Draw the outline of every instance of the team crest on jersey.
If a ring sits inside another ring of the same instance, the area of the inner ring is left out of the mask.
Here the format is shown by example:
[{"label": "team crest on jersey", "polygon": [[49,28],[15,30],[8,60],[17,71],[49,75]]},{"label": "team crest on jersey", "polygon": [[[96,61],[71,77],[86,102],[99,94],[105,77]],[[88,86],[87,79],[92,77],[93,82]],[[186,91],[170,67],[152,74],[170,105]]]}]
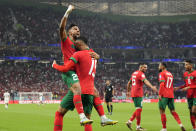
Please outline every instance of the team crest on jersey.
[{"label": "team crest on jersey", "polygon": [[142,73],[142,77],[145,77],[144,73],[143,75]]},{"label": "team crest on jersey", "polygon": [[161,80],[161,75],[159,77]]}]

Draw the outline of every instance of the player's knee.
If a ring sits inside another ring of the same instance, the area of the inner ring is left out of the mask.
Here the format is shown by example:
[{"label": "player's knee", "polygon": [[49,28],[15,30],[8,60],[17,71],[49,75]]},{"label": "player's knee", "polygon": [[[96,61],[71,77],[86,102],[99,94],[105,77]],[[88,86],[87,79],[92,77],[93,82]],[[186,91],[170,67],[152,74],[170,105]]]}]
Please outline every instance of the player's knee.
[{"label": "player's knee", "polygon": [[58,112],[59,112],[64,116],[67,112],[68,110],[64,108],[63,108],[60,106],[58,110]]},{"label": "player's knee", "polygon": [[79,82],[75,83],[74,83],[71,88],[70,88],[72,92],[76,95],[81,95],[81,88]]}]

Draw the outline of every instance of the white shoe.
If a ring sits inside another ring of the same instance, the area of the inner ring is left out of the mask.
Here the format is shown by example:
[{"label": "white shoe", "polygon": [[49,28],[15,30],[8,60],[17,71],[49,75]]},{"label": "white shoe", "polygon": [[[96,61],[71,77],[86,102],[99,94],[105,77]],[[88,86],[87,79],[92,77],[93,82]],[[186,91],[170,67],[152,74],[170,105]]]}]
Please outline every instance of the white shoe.
[{"label": "white shoe", "polygon": [[119,122],[117,121],[113,120],[106,118],[108,119],[103,119],[101,122],[101,126],[112,125],[117,124]]},{"label": "white shoe", "polygon": [[136,131],[145,131],[147,130],[141,127],[138,128],[136,128]]},{"label": "white shoe", "polygon": [[93,120],[89,120],[88,118],[84,117],[83,120],[82,118],[80,122],[81,126],[82,126],[86,124],[90,124],[93,123]]},{"label": "white shoe", "polygon": [[161,131],[167,131],[167,129],[161,129]]}]

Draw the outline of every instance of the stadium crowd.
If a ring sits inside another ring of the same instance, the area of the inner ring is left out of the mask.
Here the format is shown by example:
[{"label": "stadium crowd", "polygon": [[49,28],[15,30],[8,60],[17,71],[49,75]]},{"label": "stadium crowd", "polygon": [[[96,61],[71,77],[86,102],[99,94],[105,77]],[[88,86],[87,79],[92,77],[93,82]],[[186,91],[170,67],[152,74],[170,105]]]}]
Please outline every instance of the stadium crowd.
[{"label": "stadium crowd", "polygon": [[[28,62],[23,62],[5,61],[7,62],[2,62],[0,68],[1,72],[0,79],[0,98],[3,99],[3,94],[6,89],[10,91],[19,92],[51,92],[55,95],[59,95],[59,99],[67,93],[67,89],[61,78],[61,73],[58,72],[51,68],[51,63]],[[103,98],[103,91],[105,87],[105,80],[110,79],[114,87],[115,92],[114,97],[116,99],[126,99],[126,85],[131,75],[134,71],[138,69],[138,64],[125,65],[121,64],[111,65],[100,63],[97,70],[95,82],[95,86],[99,91],[102,98]],[[175,81],[175,85],[183,84],[182,79],[183,64],[172,64],[169,69],[174,75]],[[147,78],[155,85],[158,86],[158,64],[149,64],[149,69],[146,73]],[[153,93],[150,89],[144,86],[144,96],[147,98],[157,98],[157,94]],[[176,97],[180,96],[181,97],[185,96],[185,94],[177,91]],[[112,71],[112,76],[111,74]]]},{"label": "stadium crowd", "polygon": [[[180,22],[176,23],[158,22],[145,22],[123,21],[119,20],[119,21],[110,20],[101,16],[97,15],[90,15],[73,13],[70,17],[68,23],[75,23],[79,26],[81,30],[81,34],[87,36],[93,48],[109,48],[113,46],[135,46],[147,48],[164,48],[175,47],[181,45],[191,44],[195,44],[196,38],[196,22],[190,21]],[[0,18],[0,44],[10,44],[19,45],[23,44],[32,45],[30,44],[45,45],[50,44],[59,43],[58,26],[62,17],[64,13],[55,11],[56,10],[46,8],[42,9],[38,9],[33,7],[24,7],[22,8],[13,6],[12,8],[6,7],[0,7],[0,15],[6,16]]]}]

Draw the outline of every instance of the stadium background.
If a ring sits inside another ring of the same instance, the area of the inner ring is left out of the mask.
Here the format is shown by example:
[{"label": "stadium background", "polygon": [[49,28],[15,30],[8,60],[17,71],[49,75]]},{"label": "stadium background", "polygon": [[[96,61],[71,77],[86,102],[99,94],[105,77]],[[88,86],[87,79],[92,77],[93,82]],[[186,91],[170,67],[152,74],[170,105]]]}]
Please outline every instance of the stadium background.
[{"label": "stadium background", "polygon": [[[115,87],[115,99],[125,99],[126,85],[132,72],[138,69],[138,62],[148,62],[149,69],[146,74],[148,79],[154,84],[158,85],[157,81],[158,71],[158,62],[162,61],[169,62],[169,70],[173,73],[175,80],[175,86],[183,84],[182,79],[182,74],[184,70],[183,59],[189,59],[196,60],[196,0],[13,0],[0,0],[0,69],[1,73],[0,78],[0,98],[3,99],[3,94],[6,88],[10,91],[12,96],[18,97],[18,92],[36,91],[41,92],[53,92],[54,99],[60,99],[67,91],[61,79],[60,73],[51,68],[51,63],[54,58],[61,63],[61,56],[60,43],[58,31],[58,26],[63,15],[68,5],[73,4],[77,9],[69,16],[68,25],[75,22],[80,27],[82,35],[86,36],[89,40],[90,47],[94,49],[101,57],[98,67],[96,77],[96,86],[99,90],[102,97],[103,97],[104,80],[111,79]],[[157,95],[144,86],[145,98],[157,98]],[[185,97],[185,93],[180,92],[176,92],[175,97],[180,98]]]}]

